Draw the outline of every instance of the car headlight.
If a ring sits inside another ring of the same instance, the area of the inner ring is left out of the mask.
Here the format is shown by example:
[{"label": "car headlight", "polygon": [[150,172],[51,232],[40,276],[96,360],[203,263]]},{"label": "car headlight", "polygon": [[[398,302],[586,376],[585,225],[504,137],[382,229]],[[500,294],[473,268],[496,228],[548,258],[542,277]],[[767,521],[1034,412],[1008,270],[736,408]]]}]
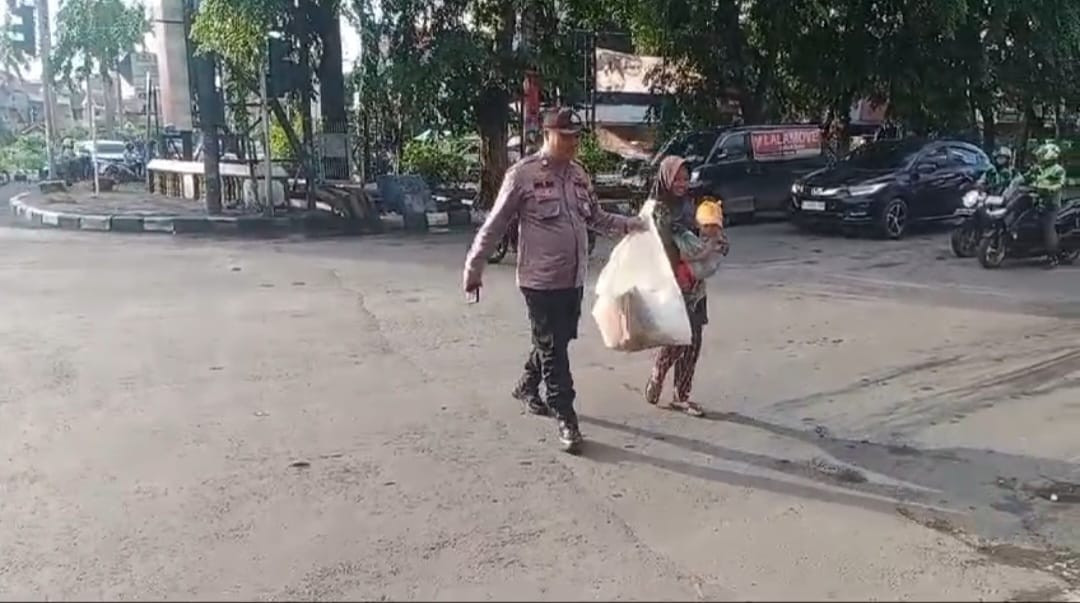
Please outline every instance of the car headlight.
[{"label": "car headlight", "polygon": [[964,208],[972,208],[976,206],[978,202],[980,195],[978,191],[972,190],[964,195],[962,200]]},{"label": "car headlight", "polygon": [[812,188],[811,191],[811,195],[815,197],[833,197],[841,195],[845,190],[841,188]]},{"label": "car headlight", "polygon": [[690,182],[693,183],[698,181],[700,177],[700,169],[696,169],[690,172]]},{"label": "car headlight", "polygon": [[875,183],[877,184],[859,185],[850,187],[848,190],[849,195],[854,196],[867,196],[872,195],[883,189],[886,185],[886,183]]},{"label": "car headlight", "polygon": [[797,182],[792,184],[791,189],[792,194],[802,194],[806,187],[802,184]]}]

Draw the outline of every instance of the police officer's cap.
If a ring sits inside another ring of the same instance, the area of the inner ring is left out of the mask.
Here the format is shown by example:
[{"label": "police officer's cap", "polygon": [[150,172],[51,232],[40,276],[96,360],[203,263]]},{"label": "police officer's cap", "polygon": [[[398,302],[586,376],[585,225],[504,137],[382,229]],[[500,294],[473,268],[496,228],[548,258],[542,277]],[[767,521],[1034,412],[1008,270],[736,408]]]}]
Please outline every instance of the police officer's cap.
[{"label": "police officer's cap", "polygon": [[582,131],[583,125],[582,121],[579,115],[570,108],[558,108],[548,111],[545,115],[543,121],[543,129],[550,130],[565,134],[578,134]]}]

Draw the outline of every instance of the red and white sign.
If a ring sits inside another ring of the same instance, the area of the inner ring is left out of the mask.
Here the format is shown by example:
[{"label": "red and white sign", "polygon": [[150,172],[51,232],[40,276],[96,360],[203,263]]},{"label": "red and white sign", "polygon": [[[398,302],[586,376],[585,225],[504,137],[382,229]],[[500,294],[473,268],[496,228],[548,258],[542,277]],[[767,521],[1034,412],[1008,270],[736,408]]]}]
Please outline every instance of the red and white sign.
[{"label": "red and white sign", "polygon": [[523,143],[528,147],[538,142],[541,123],[540,118],[540,93],[541,84],[538,73],[529,70],[525,75],[523,86],[522,112],[523,120]]},{"label": "red and white sign", "polygon": [[819,156],[822,152],[822,138],[820,129],[816,127],[798,128],[751,132],[751,145],[754,158],[760,161],[809,158]]}]

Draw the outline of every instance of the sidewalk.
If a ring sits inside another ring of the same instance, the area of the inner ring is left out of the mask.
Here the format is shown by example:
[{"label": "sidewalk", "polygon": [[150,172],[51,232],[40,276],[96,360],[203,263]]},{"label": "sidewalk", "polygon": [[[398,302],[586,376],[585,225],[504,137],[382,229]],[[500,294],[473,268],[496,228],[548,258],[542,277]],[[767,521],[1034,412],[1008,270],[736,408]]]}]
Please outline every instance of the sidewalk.
[{"label": "sidewalk", "polygon": [[406,230],[425,231],[429,228],[468,226],[471,221],[471,213],[458,211],[427,212],[425,224],[407,224],[399,214],[382,215],[378,224],[373,225],[344,218],[333,212],[331,206],[319,200],[316,211],[306,210],[302,200],[291,199],[292,209],[276,208],[274,217],[228,208],[221,215],[208,216],[199,202],[147,193],[139,187],[102,192],[95,196],[82,182],[69,190],[47,193],[34,190],[16,196],[10,200],[10,211],[17,221],[30,226],[59,228],[72,230],[175,234],[206,233],[229,235],[250,235],[296,233],[332,235],[337,234],[372,234],[377,232]]},{"label": "sidewalk", "polygon": [[19,222],[35,226],[78,230],[135,233],[146,232],[176,234],[199,233],[230,234],[266,234],[295,231],[328,234],[354,232],[358,226],[327,211],[289,210],[277,209],[274,217],[237,210],[226,210],[220,215],[208,215],[197,201],[166,197],[135,189],[123,189],[100,193],[96,196],[81,183],[66,191],[43,193],[35,190],[15,196],[10,202],[11,212]]}]

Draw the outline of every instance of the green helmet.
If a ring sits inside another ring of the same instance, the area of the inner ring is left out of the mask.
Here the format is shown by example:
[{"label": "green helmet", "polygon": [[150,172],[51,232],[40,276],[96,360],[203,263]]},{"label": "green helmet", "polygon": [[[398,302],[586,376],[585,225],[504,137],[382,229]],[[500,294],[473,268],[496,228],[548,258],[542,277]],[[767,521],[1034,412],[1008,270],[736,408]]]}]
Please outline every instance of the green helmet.
[{"label": "green helmet", "polygon": [[1041,145],[1035,150],[1034,155],[1035,159],[1041,163],[1047,163],[1055,161],[1060,157],[1060,148],[1055,144],[1051,142],[1048,142]]}]

